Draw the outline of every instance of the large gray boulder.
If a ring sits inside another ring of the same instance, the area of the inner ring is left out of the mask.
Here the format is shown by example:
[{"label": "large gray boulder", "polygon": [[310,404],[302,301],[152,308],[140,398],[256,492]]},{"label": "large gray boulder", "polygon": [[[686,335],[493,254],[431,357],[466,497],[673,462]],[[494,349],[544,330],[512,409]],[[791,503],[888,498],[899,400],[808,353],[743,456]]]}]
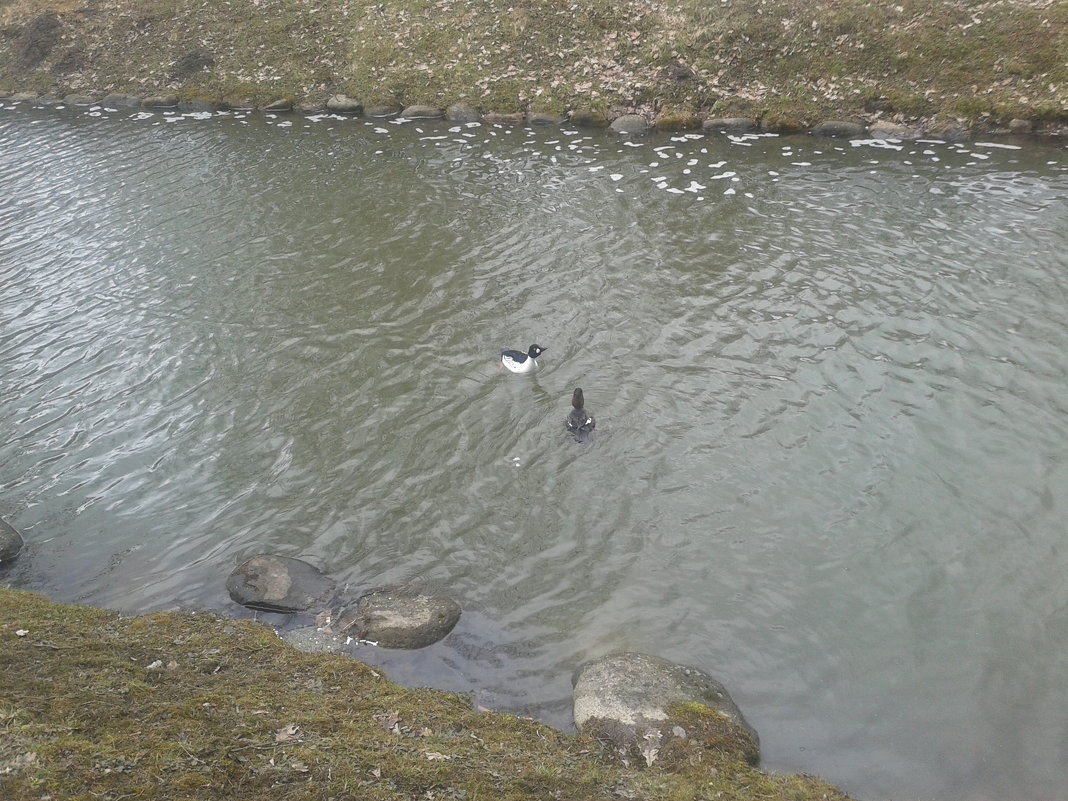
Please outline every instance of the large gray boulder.
[{"label": "large gray boulder", "polygon": [[327,101],[326,106],[328,111],[336,114],[357,115],[362,114],[363,110],[363,106],[362,102],[343,94],[332,95]]},{"label": "large gray boulder", "polygon": [[401,113],[401,117],[412,120],[417,119],[443,119],[446,115],[446,110],[436,106],[417,104],[405,107]]},{"label": "large gray boulder", "polygon": [[23,546],[24,542],[18,531],[4,520],[0,519],[0,565],[14,559],[18,554]]},{"label": "large gray boulder", "polygon": [[340,618],[340,629],[351,635],[387,648],[415,649],[425,647],[445,637],[455,626],[461,616],[461,609],[452,599],[409,586],[395,586],[373,589],[360,597],[354,607],[344,610]]},{"label": "large gray boulder", "polygon": [[610,123],[610,129],[618,134],[638,136],[646,134],[652,129],[646,119],[640,115],[629,114],[618,117]]},{"label": "large gray boulder", "polygon": [[618,757],[626,763],[644,761],[648,766],[659,760],[665,766],[703,754],[739,759],[754,765],[759,761],[759,739],[723,686],[704,671],[645,654],[628,652],[606,656],[581,665],[574,677],[573,711],[576,725],[581,733],[612,745]]},{"label": "large gray boulder", "polygon": [[462,124],[478,122],[481,120],[481,114],[479,110],[470,104],[464,103],[456,103],[449,106],[446,110],[446,117],[450,121]]},{"label": "large gray boulder", "polygon": [[226,585],[231,598],[236,602],[250,608],[267,611],[289,613],[304,611],[328,605],[335,592],[335,582],[312,565],[295,558],[264,554],[255,556],[238,566],[229,576]]},{"label": "large gray boulder", "polygon": [[919,138],[920,134],[919,130],[911,127],[890,121],[881,120],[873,123],[869,129],[869,135],[874,138],[880,139],[913,140]]},{"label": "large gray boulder", "polygon": [[848,139],[859,138],[865,135],[866,130],[864,125],[856,122],[845,120],[828,120],[819,123],[813,127],[812,132],[814,136],[837,138],[844,138]]},{"label": "large gray boulder", "polygon": [[741,134],[750,133],[758,130],[758,125],[755,119],[747,117],[719,117],[706,119],[702,125],[702,129],[707,132],[723,132],[733,134]]}]

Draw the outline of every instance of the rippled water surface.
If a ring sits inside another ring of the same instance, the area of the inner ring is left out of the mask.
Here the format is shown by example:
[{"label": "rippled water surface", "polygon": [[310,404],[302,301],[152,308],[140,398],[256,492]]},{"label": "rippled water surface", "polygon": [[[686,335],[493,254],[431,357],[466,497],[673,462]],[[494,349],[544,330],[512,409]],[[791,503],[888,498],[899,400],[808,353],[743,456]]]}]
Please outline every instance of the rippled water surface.
[{"label": "rippled water surface", "polygon": [[[472,692],[478,702],[570,728],[570,672],[583,660],[626,647],[702,667],[723,681],[761,736],[766,769],[815,773],[863,799],[1040,800],[1062,797],[1068,741],[1068,507],[1068,152],[1042,144],[846,143],[815,139],[667,137],[625,142],[600,132],[230,115],[153,115],[96,109],[40,111],[0,107],[0,513],[25,533],[27,550],[0,580],[63,600],[133,611],[201,607],[242,615],[225,593],[225,577],[239,561],[261,551],[303,557],[358,590],[414,578],[444,589],[465,608],[459,627],[443,642],[419,652],[353,651],[403,682]],[[574,444],[562,426],[576,385],[599,422],[591,445]],[[535,376],[505,375],[494,366],[497,349],[547,346]]]}]

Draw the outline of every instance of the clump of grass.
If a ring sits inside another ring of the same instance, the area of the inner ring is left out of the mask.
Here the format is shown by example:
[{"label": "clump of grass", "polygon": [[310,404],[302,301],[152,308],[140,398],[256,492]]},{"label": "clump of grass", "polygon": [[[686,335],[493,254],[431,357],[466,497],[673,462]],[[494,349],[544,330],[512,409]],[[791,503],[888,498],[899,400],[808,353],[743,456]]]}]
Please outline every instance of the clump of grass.
[{"label": "clump of grass", "polygon": [[646,769],[622,768],[592,740],[563,734],[531,720],[473,710],[467,697],[430,690],[400,688],[366,665],[343,656],[303,654],[259,624],[207,615],[166,613],[130,619],[105,611],[53,604],[38,595],[0,589],[0,796],[7,801],[37,801],[42,798],[194,798],[250,801],[264,799],[496,799],[516,801],[551,798],[598,801],[622,797],[668,801],[715,797],[809,801],[846,798],[824,783],[807,777],[767,776],[737,758],[689,746],[684,756]]}]

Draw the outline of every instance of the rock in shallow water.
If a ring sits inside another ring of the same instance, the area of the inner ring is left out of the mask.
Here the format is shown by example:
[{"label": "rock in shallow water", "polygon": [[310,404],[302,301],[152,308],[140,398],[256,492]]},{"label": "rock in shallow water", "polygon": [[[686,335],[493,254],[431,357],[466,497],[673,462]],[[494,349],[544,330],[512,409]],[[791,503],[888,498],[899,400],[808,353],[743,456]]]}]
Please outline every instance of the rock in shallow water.
[{"label": "rock in shallow water", "polygon": [[312,565],[294,558],[265,554],[255,556],[238,566],[230,575],[227,581],[227,590],[234,601],[250,608],[267,611],[287,613],[304,611],[326,605],[334,594],[335,582]]},{"label": "rock in shallow water", "polygon": [[19,532],[0,518],[0,565],[14,559],[18,554],[23,546],[24,542]]},{"label": "rock in shallow water", "polygon": [[614,132],[625,135],[644,135],[650,131],[650,127],[645,118],[639,115],[624,115],[613,120],[609,127]]},{"label": "rock in shallow water", "polygon": [[358,599],[356,605],[342,612],[340,626],[341,630],[385,648],[415,649],[427,646],[445,637],[455,626],[462,614],[459,605],[447,597],[431,594],[412,587],[385,587],[370,591]]}]

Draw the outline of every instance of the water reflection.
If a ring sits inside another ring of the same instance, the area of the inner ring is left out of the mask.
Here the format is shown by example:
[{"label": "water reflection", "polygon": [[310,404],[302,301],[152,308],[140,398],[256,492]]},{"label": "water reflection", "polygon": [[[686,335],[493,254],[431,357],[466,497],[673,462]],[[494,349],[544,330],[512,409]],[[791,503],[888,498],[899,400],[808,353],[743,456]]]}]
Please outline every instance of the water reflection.
[{"label": "water reflection", "polygon": [[[57,599],[139,610],[185,606],[235,612],[223,580],[238,561],[263,550],[305,557],[355,589],[417,578],[439,585],[464,605],[464,618],[446,642],[414,654],[359,651],[399,680],[473,692],[479,701],[570,726],[570,671],[582,660],[625,646],[702,666],[724,681],[762,737],[766,768],[818,773],[860,797],[1051,798],[1059,792],[1068,703],[1056,666],[1064,662],[1065,560],[1059,549],[1065,480],[1065,286],[1068,174],[1064,151],[1035,145],[845,142],[807,138],[673,136],[627,142],[593,131],[383,123],[327,117],[165,115],[0,109],[0,175],[10,200],[0,206],[1,513],[26,532],[26,555],[4,578]],[[503,376],[494,365],[498,349],[535,341],[550,347],[534,376]],[[576,385],[599,418],[592,444],[578,448],[562,426]]]}]

